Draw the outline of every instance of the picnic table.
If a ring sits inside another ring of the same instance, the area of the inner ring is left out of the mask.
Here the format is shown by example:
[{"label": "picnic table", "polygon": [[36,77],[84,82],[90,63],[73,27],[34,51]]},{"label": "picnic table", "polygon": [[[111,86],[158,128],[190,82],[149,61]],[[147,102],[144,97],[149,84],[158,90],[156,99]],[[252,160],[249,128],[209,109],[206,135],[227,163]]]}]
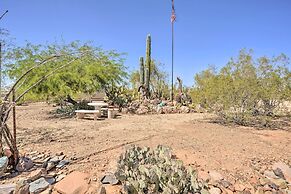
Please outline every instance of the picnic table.
[{"label": "picnic table", "polygon": [[90,106],[94,106],[95,108],[95,110],[99,110],[101,113],[101,108],[104,107],[108,108],[106,107],[108,107],[108,103],[102,102],[92,102],[87,104]]}]

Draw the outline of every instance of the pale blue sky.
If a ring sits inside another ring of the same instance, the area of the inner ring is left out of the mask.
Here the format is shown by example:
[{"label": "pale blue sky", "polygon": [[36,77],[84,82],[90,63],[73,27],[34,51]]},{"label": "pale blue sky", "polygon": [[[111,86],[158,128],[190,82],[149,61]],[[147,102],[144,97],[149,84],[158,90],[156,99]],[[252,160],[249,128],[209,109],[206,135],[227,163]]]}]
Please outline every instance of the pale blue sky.
[{"label": "pale blue sky", "polygon": [[[149,32],[152,36],[152,54],[153,58],[165,64],[165,70],[170,73],[171,59],[171,25],[170,21],[171,9],[171,0],[49,0],[0,0],[0,14],[8,8],[9,12],[0,22],[0,27],[6,28],[15,39],[17,44],[22,45],[26,40],[35,43],[43,43],[63,40],[67,42],[75,40],[88,41],[93,41],[94,45],[99,45],[106,49],[115,49],[120,52],[128,52],[126,64],[132,70],[138,67],[139,57],[145,54],[145,38]],[[237,55],[239,50],[243,48],[252,48],[257,56],[265,55],[272,56],[284,53],[291,57],[291,0],[176,0],[176,9],[177,17],[175,38],[176,42],[175,53],[175,76],[182,77],[186,85],[192,85],[194,74],[206,68],[210,64],[221,66],[227,63],[230,57]]]}]

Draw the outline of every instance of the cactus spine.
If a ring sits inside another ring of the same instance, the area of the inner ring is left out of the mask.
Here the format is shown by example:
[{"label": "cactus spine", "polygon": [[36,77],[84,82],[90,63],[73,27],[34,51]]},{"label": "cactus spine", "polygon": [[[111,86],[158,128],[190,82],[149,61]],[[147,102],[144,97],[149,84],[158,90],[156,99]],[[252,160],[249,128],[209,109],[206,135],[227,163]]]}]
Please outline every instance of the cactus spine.
[{"label": "cactus spine", "polygon": [[144,84],[146,84],[146,88],[148,96],[149,98],[150,92],[150,83],[151,67],[151,36],[149,35],[147,36],[146,47],[146,72],[145,70],[146,74],[146,81],[145,79],[146,83]]},{"label": "cactus spine", "polygon": [[144,62],[144,58],[142,57],[140,57],[140,85],[144,86],[145,82],[145,75]]}]

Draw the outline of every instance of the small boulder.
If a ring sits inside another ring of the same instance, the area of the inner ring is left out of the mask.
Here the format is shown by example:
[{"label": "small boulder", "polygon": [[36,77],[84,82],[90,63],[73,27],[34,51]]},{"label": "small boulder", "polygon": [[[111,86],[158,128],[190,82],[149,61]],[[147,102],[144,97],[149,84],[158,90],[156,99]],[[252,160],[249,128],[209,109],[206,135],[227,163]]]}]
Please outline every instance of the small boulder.
[{"label": "small boulder", "polygon": [[2,184],[4,185],[0,185],[0,193],[6,194],[10,194],[14,193],[15,189],[16,189],[16,185],[14,184]]},{"label": "small boulder", "polygon": [[291,168],[289,166],[282,162],[278,162],[274,164],[272,168],[274,169],[272,170],[280,169],[282,172],[284,176],[284,177],[287,181],[287,182],[291,183]]},{"label": "small boulder", "polygon": [[76,171],[73,172],[65,177],[64,179],[59,182],[55,184],[54,189],[60,193],[84,193],[88,190],[89,186],[87,179],[89,178],[89,174],[84,173]]},{"label": "small boulder", "polygon": [[26,157],[20,157],[19,160],[18,165],[17,163],[16,169],[17,171],[22,172],[30,170],[34,165],[32,160],[30,158]]},{"label": "small boulder", "polygon": [[115,185],[119,183],[118,179],[114,176],[116,175],[109,174],[104,176],[103,177],[101,180],[102,184],[108,184]]},{"label": "small boulder", "polygon": [[210,189],[209,188],[209,193],[212,194],[221,194],[221,190],[218,188],[214,187]]},{"label": "small boulder", "polygon": [[216,171],[209,171],[209,174],[212,180],[215,181],[219,181],[224,179],[224,178],[221,174]]},{"label": "small boulder", "polygon": [[0,160],[0,176],[4,174],[7,169],[8,164],[8,160],[9,161],[7,156],[3,156],[5,157],[1,157]]},{"label": "small boulder", "polygon": [[29,192],[32,193],[38,193],[45,190],[46,189],[52,184],[55,183],[55,179],[54,178],[46,179],[42,177],[43,178],[38,179],[33,182],[32,181],[29,185]]},{"label": "small boulder", "polygon": [[33,171],[29,174],[28,178],[29,180],[33,181],[40,178],[42,174],[43,170],[42,169],[38,169]]}]

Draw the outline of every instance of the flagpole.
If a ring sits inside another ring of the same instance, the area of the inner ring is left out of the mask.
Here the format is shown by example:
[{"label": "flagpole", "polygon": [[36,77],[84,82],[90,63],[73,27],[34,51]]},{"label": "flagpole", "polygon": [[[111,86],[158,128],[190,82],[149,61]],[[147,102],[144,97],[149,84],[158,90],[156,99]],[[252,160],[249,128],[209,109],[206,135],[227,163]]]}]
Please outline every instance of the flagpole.
[{"label": "flagpole", "polygon": [[174,22],[170,22],[172,23],[172,63],[171,72],[172,70],[171,75],[171,80],[172,78],[171,83],[171,100],[173,103],[174,97]]}]

